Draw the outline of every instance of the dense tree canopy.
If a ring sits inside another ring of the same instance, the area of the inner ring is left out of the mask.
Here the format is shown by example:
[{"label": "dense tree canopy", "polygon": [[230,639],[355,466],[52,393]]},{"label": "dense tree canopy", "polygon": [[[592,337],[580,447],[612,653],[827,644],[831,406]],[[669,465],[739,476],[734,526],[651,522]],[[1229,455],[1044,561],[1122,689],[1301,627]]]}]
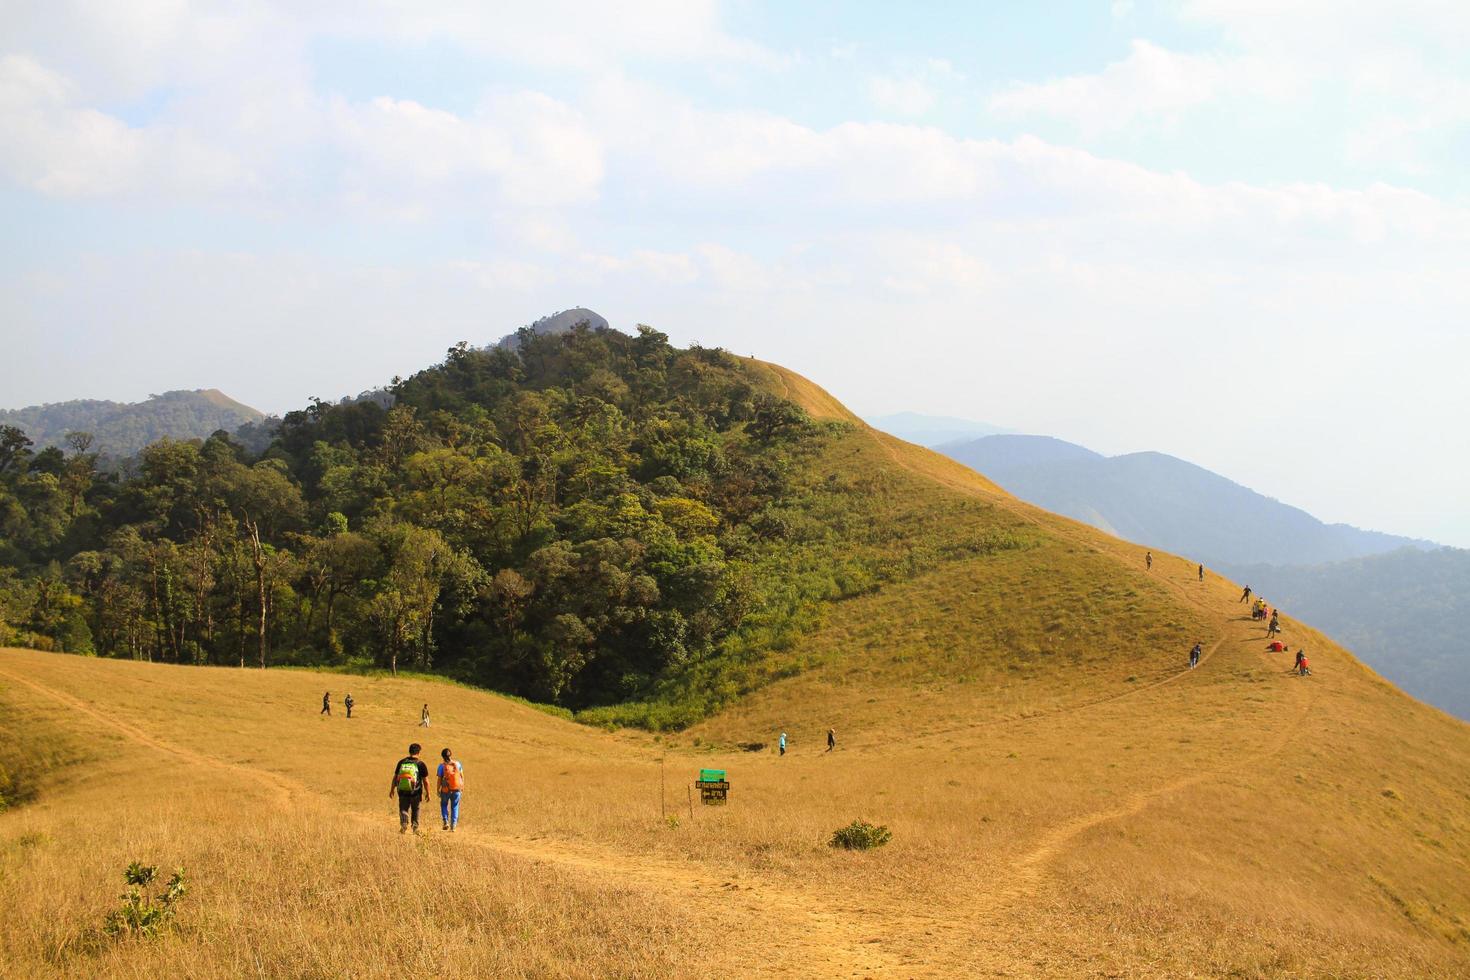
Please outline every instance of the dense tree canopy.
[{"label": "dense tree canopy", "polygon": [[637,336],[583,328],[554,337],[523,330],[514,349],[455,346],[441,364],[395,384],[388,399],[312,405],[286,416],[265,451],[254,454],[222,431],[202,441],[161,440],[146,447],[118,473],[100,473],[86,435],[74,435],[67,450],[34,448],[16,428],[0,429],[0,639],[77,652],[203,664],[370,664],[442,669],[463,679],[576,708],[632,700],[715,650],[769,603],[768,580],[776,571],[762,558],[785,533],[796,460],[819,449],[825,432],[796,407],[754,387],[747,365],[720,350],[675,350],[663,335],[644,327]]}]

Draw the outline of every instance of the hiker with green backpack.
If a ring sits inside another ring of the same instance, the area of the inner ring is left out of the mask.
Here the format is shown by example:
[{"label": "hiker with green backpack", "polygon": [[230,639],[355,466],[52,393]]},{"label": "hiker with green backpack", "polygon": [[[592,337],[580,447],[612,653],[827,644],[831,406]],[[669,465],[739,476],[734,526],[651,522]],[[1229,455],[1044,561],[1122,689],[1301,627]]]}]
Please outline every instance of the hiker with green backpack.
[{"label": "hiker with green backpack", "polygon": [[389,797],[397,793],[400,819],[400,833],[406,833],[411,823],[414,834],[419,834],[419,819],[420,807],[428,792],[427,787],[430,767],[418,757],[422,747],[419,743],[412,743],[408,748],[409,755],[395,763]]}]

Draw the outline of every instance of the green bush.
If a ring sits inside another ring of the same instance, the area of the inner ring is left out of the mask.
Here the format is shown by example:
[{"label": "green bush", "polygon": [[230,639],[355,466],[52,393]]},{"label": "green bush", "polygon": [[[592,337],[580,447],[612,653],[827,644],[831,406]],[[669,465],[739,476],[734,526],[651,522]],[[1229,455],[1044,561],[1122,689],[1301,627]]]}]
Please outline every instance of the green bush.
[{"label": "green bush", "polygon": [[859,820],[854,820],[851,824],[836,831],[829,842],[829,846],[852,850],[866,850],[887,844],[893,837],[887,826],[880,826]]},{"label": "green bush", "polygon": [[135,860],[123,873],[129,888],[120,897],[121,905],[109,913],[104,924],[104,930],[109,936],[132,935],[153,938],[174,917],[176,904],[188,892],[184,880],[184,868],[178,868],[163,886],[163,891],[155,896],[150,889],[157,878],[158,866],[143,866]]}]

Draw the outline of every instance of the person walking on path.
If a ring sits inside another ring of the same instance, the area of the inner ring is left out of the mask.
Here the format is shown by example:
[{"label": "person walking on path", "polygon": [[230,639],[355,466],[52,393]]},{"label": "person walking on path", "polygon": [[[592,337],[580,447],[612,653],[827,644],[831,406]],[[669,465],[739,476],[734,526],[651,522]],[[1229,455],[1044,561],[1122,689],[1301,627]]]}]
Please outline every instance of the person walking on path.
[{"label": "person walking on path", "polygon": [[422,746],[418,743],[412,743],[408,749],[408,755],[396,763],[394,767],[389,797],[397,793],[400,823],[400,833],[406,833],[411,824],[414,833],[419,834],[419,817],[421,805],[427,795],[428,767],[419,757]]},{"label": "person walking on path", "polygon": [[1279,621],[1279,611],[1273,609],[1268,627],[1268,639],[1273,637],[1281,632]]},{"label": "person walking on path", "polygon": [[1239,601],[1243,603],[1249,601],[1251,596],[1252,590],[1249,585],[1245,586],[1240,600]]},{"label": "person walking on path", "polygon": [[346,710],[346,716],[349,720],[352,716],[352,710],[355,702],[350,692],[345,695],[343,703]]},{"label": "person walking on path", "polygon": [[437,770],[439,796],[443,829],[453,832],[457,827],[461,795],[464,781],[462,764],[452,756],[451,750],[447,747],[441,751],[442,761]]},{"label": "person walking on path", "polygon": [[426,703],[422,706],[421,713],[421,720],[418,726],[427,728],[430,727],[430,717],[428,704]]},{"label": "person walking on path", "polygon": [[1204,571],[1203,566],[1201,563],[1198,567],[1198,578],[1201,583],[1205,582],[1204,581]]},{"label": "person walking on path", "polygon": [[1297,651],[1293,668],[1294,672],[1301,676],[1306,676],[1310,671],[1304,648]]},{"label": "person walking on path", "polygon": [[830,752],[834,750],[836,742],[834,729],[829,728],[827,732],[827,751]]},{"label": "person walking on path", "polygon": [[331,712],[330,699],[330,691],[324,693],[322,701],[322,708],[320,714],[324,714],[330,716]]},{"label": "person walking on path", "polygon": [[1151,570],[1152,563],[1153,561],[1151,551],[1147,551],[1146,554],[1146,570]]},{"label": "person walking on path", "polygon": [[1191,650],[1189,656],[1189,665],[1190,669],[1196,668],[1202,655],[1202,648],[1201,644],[1197,642]]},{"label": "person walking on path", "polygon": [[779,755],[783,757],[786,753],[787,743],[787,735],[784,730],[780,732],[778,743],[779,751]]}]

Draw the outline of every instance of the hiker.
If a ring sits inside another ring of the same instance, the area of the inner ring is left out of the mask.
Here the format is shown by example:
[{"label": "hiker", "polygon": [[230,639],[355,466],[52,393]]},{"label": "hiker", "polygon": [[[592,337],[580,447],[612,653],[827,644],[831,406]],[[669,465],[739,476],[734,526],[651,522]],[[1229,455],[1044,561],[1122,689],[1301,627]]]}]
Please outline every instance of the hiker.
[{"label": "hiker", "polygon": [[1252,589],[1249,585],[1245,586],[1241,597],[1240,602],[1246,602],[1250,600]]},{"label": "hiker", "polygon": [[1273,637],[1281,632],[1279,621],[1279,611],[1273,609],[1268,627],[1268,638]]},{"label": "hiker", "polygon": [[1203,566],[1201,563],[1198,567],[1198,578],[1201,583],[1205,582],[1204,581],[1204,571]]},{"label": "hiker", "polygon": [[442,762],[437,769],[439,797],[444,830],[456,831],[463,783],[463,771],[462,764],[452,756],[451,750],[447,747],[441,751]]},{"label": "hiker", "polygon": [[779,755],[783,757],[786,753],[787,743],[787,735],[784,730],[780,732],[778,743],[779,751]]},{"label": "hiker", "polygon": [[330,691],[324,693],[322,701],[322,708],[320,714],[331,715],[330,698]]},{"label": "hiker", "polygon": [[1202,654],[1202,645],[1198,641],[1191,650],[1189,656],[1189,668],[1194,669],[1198,664]]},{"label": "hiker", "polygon": [[835,730],[830,728],[827,730],[827,751],[829,752],[835,749]]},{"label": "hiker", "polygon": [[430,718],[428,706],[426,702],[422,707],[421,712],[421,720],[418,727],[430,727]]},{"label": "hiker", "polygon": [[350,692],[346,694],[343,704],[344,704],[346,711],[346,716],[349,720],[352,716],[352,710],[355,702]]},{"label": "hiker", "polygon": [[1309,676],[1311,671],[1308,660],[1303,650],[1299,650],[1297,657],[1297,672],[1299,676]]},{"label": "hiker", "polygon": [[1151,570],[1152,563],[1153,561],[1151,551],[1147,551],[1146,554],[1146,569]]},{"label": "hiker", "polygon": [[419,818],[420,806],[427,794],[428,765],[419,758],[422,746],[418,743],[412,743],[408,749],[408,756],[395,763],[390,790],[390,799],[396,792],[398,800],[401,834],[407,832],[411,824],[414,833],[419,834]]}]

